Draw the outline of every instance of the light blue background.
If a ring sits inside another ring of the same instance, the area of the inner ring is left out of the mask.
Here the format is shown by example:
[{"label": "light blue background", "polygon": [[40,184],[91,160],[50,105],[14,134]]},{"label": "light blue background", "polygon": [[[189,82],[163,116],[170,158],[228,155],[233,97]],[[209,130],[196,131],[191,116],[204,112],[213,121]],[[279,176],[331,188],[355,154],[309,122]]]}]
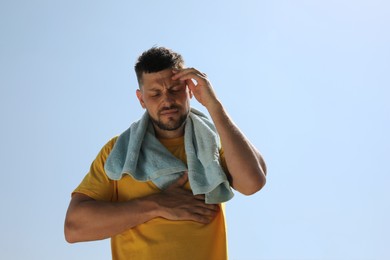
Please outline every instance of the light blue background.
[{"label": "light blue background", "polygon": [[[227,205],[230,259],[390,259],[390,207],[389,203],[390,105],[390,37],[389,33],[390,13],[389,2],[384,0],[254,1],[53,1],[2,0],[0,4],[0,91],[1,134],[0,138],[1,178],[0,259],[110,259],[109,240],[68,245],[63,237],[63,222],[71,193],[87,172],[90,164],[106,141],[125,130],[131,122],[138,119],[143,112],[135,96],[137,84],[133,70],[134,61],[141,52],[155,45],[167,46],[183,54],[188,66],[198,68],[209,76],[217,94],[237,124],[264,156],[269,168],[267,186],[254,196],[246,197],[238,194]],[[194,99],[193,106],[202,109]]]}]

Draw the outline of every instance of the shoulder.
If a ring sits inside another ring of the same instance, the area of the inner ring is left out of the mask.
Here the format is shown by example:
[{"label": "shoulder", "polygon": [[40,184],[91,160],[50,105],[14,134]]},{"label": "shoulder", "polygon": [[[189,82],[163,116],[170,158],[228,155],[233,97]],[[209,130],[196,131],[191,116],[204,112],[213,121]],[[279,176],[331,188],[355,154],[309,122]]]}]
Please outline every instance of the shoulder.
[{"label": "shoulder", "polygon": [[115,144],[118,139],[119,136],[116,136],[112,138],[105,144],[105,148],[110,149],[112,149],[113,148]]},{"label": "shoulder", "polygon": [[105,157],[103,158],[107,158],[110,153],[112,150],[115,144],[118,139],[118,136],[114,136],[116,137],[111,138],[102,148],[100,152],[100,156]]}]

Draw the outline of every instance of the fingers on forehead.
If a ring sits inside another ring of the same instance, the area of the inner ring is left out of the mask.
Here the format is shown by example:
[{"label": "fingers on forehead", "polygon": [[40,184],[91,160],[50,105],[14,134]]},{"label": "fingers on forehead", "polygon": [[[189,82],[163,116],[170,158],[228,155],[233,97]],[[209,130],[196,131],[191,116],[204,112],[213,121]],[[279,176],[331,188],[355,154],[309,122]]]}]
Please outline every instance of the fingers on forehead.
[{"label": "fingers on forehead", "polygon": [[201,72],[198,70],[194,68],[186,68],[176,72],[175,74],[182,76],[185,75],[190,75],[202,77],[207,77],[207,75],[205,73]]}]

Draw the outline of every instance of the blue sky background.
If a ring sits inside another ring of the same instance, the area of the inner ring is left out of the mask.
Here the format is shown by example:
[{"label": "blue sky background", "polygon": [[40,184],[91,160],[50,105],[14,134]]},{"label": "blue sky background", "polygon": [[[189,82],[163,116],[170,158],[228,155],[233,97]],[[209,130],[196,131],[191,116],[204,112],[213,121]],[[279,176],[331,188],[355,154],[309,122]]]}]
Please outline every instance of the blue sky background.
[{"label": "blue sky background", "polygon": [[[389,259],[390,223],[390,159],[390,77],[390,3],[384,0],[254,1],[43,1],[13,0],[0,2],[0,111],[1,115],[0,142],[1,174],[0,255],[2,259],[110,259],[109,240],[68,245],[63,238],[63,222],[71,193],[87,172],[90,164],[106,141],[124,130],[143,113],[135,95],[137,84],[133,69],[134,62],[141,52],[155,45],[166,46],[182,53],[188,65],[207,73],[219,97],[237,124],[263,154],[268,164],[268,182],[265,188],[254,196],[246,197],[238,194],[227,205],[230,259]],[[194,99],[193,106],[202,109]]]}]

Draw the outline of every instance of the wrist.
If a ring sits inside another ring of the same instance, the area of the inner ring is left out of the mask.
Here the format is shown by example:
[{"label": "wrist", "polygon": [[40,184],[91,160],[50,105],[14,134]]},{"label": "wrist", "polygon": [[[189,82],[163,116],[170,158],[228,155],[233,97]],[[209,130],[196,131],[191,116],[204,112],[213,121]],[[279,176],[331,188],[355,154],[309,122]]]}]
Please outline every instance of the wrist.
[{"label": "wrist", "polygon": [[136,203],[140,204],[138,205],[143,208],[143,213],[148,219],[152,219],[158,217],[160,217],[161,213],[161,211],[158,203],[154,198],[156,197],[153,195],[145,197],[144,197],[137,199],[136,198]]},{"label": "wrist", "polygon": [[209,113],[211,117],[215,117],[213,116],[220,114],[224,109],[222,103],[218,100],[213,101],[215,102],[209,102],[211,103],[207,105],[206,108]]}]

